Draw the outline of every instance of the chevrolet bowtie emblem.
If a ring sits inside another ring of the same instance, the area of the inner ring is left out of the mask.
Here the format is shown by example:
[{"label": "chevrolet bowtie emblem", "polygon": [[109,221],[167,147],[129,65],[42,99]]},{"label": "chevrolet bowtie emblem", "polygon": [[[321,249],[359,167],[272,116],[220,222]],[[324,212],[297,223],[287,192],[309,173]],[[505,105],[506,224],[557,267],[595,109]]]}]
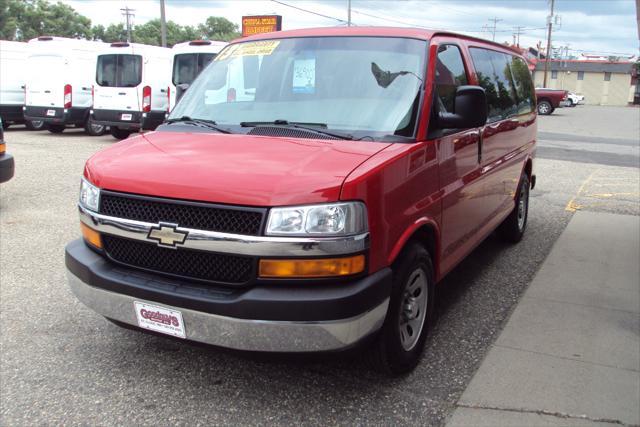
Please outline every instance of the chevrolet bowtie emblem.
[{"label": "chevrolet bowtie emblem", "polygon": [[183,244],[188,236],[188,232],[178,231],[176,224],[160,223],[158,225],[151,228],[147,236],[148,239],[156,241],[159,246],[175,248],[179,244]]}]

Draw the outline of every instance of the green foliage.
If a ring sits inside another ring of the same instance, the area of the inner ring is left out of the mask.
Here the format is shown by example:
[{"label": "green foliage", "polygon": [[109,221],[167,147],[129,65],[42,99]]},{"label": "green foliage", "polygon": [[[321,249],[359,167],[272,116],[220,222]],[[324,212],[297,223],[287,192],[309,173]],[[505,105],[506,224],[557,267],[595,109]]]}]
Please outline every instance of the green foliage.
[{"label": "green foliage", "polygon": [[[86,17],[78,13],[71,7],[60,2],[54,4],[44,0],[0,0],[0,39],[25,41],[43,35],[100,40],[107,42],[123,41],[127,40],[127,32],[123,23],[111,24],[107,27],[101,25],[91,26],[91,21]],[[240,36],[238,26],[225,18],[210,16],[204,23],[197,26],[182,26],[172,21],[167,21],[167,43],[169,47],[177,43],[201,38],[228,41]],[[155,45],[161,45],[160,19],[154,19],[144,24],[135,26],[132,31],[132,41],[140,43]]]},{"label": "green foliage", "polygon": [[59,2],[54,4],[44,0],[0,0],[0,38],[11,40],[26,40],[43,35],[51,35],[74,38],[92,38],[91,21],[78,13],[71,7]]},{"label": "green foliage", "polygon": [[206,20],[204,24],[199,24],[198,29],[204,39],[229,41],[240,36],[240,34],[238,26],[230,21],[223,17],[215,17],[211,16]]}]

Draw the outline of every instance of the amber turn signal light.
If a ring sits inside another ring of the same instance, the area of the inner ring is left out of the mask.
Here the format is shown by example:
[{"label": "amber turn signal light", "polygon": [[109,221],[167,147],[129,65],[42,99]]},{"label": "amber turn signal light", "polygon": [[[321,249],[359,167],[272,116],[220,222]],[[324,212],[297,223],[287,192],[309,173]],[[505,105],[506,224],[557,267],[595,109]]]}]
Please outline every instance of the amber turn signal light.
[{"label": "amber turn signal light", "polygon": [[85,223],[81,223],[81,230],[84,240],[93,246],[100,249],[102,248],[101,236],[98,232],[89,227]]},{"label": "amber turn signal light", "polygon": [[0,154],[4,154],[6,150],[6,144],[4,143],[0,143]]},{"label": "amber turn signal light", "polygon": [[264,259],[260,260],[259,269],[259,276],[266,278],[312,278],[344,276],[360,273],[365,269],[365,255],[357,255],[349,257],[322,259]]}]

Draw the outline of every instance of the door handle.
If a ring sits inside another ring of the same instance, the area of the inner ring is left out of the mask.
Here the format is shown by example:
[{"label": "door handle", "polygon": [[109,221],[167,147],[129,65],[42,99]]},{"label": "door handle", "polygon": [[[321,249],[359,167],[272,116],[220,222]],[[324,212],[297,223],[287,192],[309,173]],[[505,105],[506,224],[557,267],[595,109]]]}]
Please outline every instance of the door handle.
[{"label": "door handle", "polygon": [[481,130],[479,130],[478,135],[478,163],[480,164],[482,160],[483,142],[483,131]]},{"label": "door handle", "polygon": [[161,94],[162,93],[166,93],[167,92],[166,89],[160,89]]},{"label": "door handle", "polygon": [[88,91],[92,89],[88,87],[82,87],[81,89],[84,91]]},{"label": "door handle", "polygon": [[49,90],[46,90],[43,92],[48,94],[52,92]]}]

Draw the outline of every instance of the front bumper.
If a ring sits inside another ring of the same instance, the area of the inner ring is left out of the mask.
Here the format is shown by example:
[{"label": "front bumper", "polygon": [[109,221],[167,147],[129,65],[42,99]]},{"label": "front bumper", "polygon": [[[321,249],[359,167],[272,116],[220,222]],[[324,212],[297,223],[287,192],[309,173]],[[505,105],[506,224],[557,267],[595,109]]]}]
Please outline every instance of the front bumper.
[{"label": "front bumper", "polygon": [[182,313],[188,340],[239,350],[274,352],[311,352],[341,350],[355,346],[382,326],[386,315],[391,289],[391,270],[384,269],[362,279],[341,283],[322,284],[305,282],[256,286],[244,288],[227,288],[181,281],[118,266],[88,248],[82,240],[75,240],[66,247],[66,263],[70,288],[80,301],[101,315],[137,327],[134,301],[160,305]]},{"label": "front bumper", "polygon": [[0,156],[0,183],[5,182],[11,179],[14,175],[15,168],[13,156],[6,153]]},{"label": "front bumper", "polygon": [[[55,107],[27,106],[24,109],[24,117],[26,120],[37,121],[44,121],[45,123],[63,125],[74,125],[83,126],[87,117],[89,109],[73,107],[68,109]],[[54,115],[48,115],[47,111],[54,111]]]}]

